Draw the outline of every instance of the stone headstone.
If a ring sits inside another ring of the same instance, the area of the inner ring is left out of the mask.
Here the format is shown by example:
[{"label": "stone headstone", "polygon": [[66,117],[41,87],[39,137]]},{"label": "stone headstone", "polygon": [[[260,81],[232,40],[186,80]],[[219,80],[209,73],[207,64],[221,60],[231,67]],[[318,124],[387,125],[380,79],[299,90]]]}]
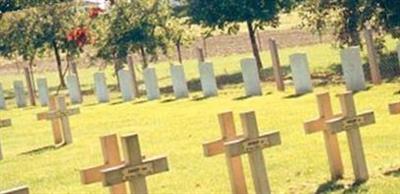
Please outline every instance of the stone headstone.
[{"label": "stone headstone", "polygon": [[95,89],[95,93],[97,97],[98,102],[100,103],[104,103],[109,102],[109,92],[107,87],[105,74],[101,72],[98,72],[94,74]]},{"label": "stone headstone", "polygon": [[170,69],[172,82],[173,86],[174,93],[176,98],[187,98],[189,95],[189,93],[185,75],[183,66],[181,65],[171,65]]},{"label": "stone headstone", "polygon": [[360,52],[360,48],[358,47],[350,47],[341,51],[341,59],[343,72],[347,90],[352,91],[358,91],[363,90],[366,88],[364,72],[363,73],[362,62]]},{"label": "stone headstone", "polygon": [[13,86],[14,84],[14,88],[16,103],[18,108],[25,107],[27,106],[27,101],[24,88],[24,84],[23,81],[14,81]]},{"label": "stone headstone", "polygon": [[76,75],[72,74],[71,74],[67,76],[67,85],[70,99],[73,104],[77,104],[82,103],[82,95],[80,90],[79,81]]},{"label": "stone headstone", "polygon": [[246,96],[253,96],[262,95],[262,90],[260,85],[260,81],[259,74],[257,66],[255,59],[251,58],[246,58],[248,59],[242,59],[241,62],[241,68],[244,84]]},{"label": "stone headstone", "polygon": [[122,94],[122,97],[124,101],[130,101],[134,99],[135,97],[133,89],[133,80],[132,75],[129,71],[125,70],[119,70],[118,73],[119,82],[120,86],[120,90]]},{"label": "stone headstone", "polygon": [[312,92],[313,88],[312,83],[309,67],[307,56],[306,54],[298,53],[290,56],[290,65],[292,73],[293,80],[295,88],[296,94],[300,95],[305,93]]},{"label": "stone headstone", "polygon": [[399,63],[400,66],[400,43],[398,43],[397,47],[397,51]]},{"label": "stone headstone", "polygon": [[200,63],[198,67],[199,67],[200,78],[203,94],[205,96],[217,96],[218,94],[218,90],[216,81],[214,73],[213,64],[211,63]]},{"label": "stone headstone", "polygon": [[39,99],[41,106],[47,106],[49,102],[49,93],[48,86],[46,78],[38,78],[37,81],[38,93]]},{"label": "stone headstone", "polygon": [[155,68],[153,67],[147,67],[143,72],[143,77],[147,95],[148,100],[155,100],[160,98],[160,92],[158,84],[158,81]]},{"label": "stone headstone", "polygon": [[0,84],[0,109],[6,109],[6,102],[3,88],[1,82]]}]

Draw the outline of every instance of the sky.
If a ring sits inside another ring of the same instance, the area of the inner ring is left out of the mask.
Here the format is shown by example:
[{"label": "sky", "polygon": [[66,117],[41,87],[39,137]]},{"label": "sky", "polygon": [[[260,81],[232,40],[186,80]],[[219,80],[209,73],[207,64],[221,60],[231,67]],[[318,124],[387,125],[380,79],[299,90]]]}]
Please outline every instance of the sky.
[{"label": "sky", "polygon": [[109,4],[105,1],[107,0],[83,0],[86,2],[98,4],[101,9],[105,9],[107,8],[107,4]]}]

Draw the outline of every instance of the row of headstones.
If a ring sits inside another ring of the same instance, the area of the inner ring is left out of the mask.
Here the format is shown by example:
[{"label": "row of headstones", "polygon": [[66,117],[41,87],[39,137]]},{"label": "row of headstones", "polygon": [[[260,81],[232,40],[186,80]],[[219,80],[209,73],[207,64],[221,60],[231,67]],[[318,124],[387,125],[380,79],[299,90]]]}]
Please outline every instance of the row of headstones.
[{"label": "row of headstones", "polygon": [[[359,91],[365,89],[366,86],[360,51],[360,47],[351,47],[341,51],[341,55],[342,67],[347,90],[352,91]],[[296,94],[299,95],[313,91],[313,86],[306,54],[294,54],[290,56],[290,66]],[[254,59],[243,59],[241,62],[241,69],[245,87],[245,96],[251,96],[262,95],[258,69]],[[203,95],[207,97],[218,95],[218,89],[213,67],[213,63],[199,63],[199,72]],[[189,96],[189,92],[183,66],[181,65],[171,65],[170,70],[174,94],[176,98],[185,98]],[[130,101],[139,95],[135,93],[133,75],[128,70],[119,70],[118,75],[123,101]],[[148,100],[160,99],[160,92],[155,67],[150,67],[144,70],[143,75]],[[97,73],[94,75],[95,91],[98,102],[103,103],[109,101],[109,93],[104,73]],[[67,80],[68,90],[72,103],[82,103],[82,97],[77,76],[72,74],[67,76]],[[272,40],[271,47],[275,77],[279,89],[284,91],[284,85],[278,57],[276,43]],[[42,106],[48,106],[49,94],[46,78],[39,78],[37,81],[39,100]],[[25,107],[27,104],[23,81],[14,81],[14,88],[16,103],[18,107]],[[5,109],[6,105],[4,93],[2,85],[0,83],[0,109]],[[400,61],[400,43],[397,48]],[[378,74],[372,77],[379,77]]]},{"label": "row of headstones", "polygon": [[[218,115],[222,138],[203,144],[204,155],[208,157],[225,154],[232,192],[236,194],[247,194],[247,189],[241,157],[244,153],[248,155],[254,187],[257,194],[269,194],[271,191],[262,150],[271,147],[281,145],[281,137],[279,131],[260,135],[255,112],[251,111],[240,114],[244,135],[237,135],[232,112],[225,112]],[[337,134],[345,131],[348,140],[354,176],[357,182],[364,182],[369,179],[369,175],[359,128],[375,123],[375,116],[373,111],[368,111],[358,114],[356,110],[354,98],[350,91],[339,95],[342,113],[337,115],[333,113],[329,92],[316,95],[320,114],[318,118],[304,123],[305,133],[309,134],[317,132],[323,132],[331,177],[332,181],[343,178],[344,170]],[[114,134],[106,136],[100,138],[103,154],[104,164],[80,171],[82,184],[88,184],[102,182],[104,186],[110,187],[110,194],[124,194],[128,192],[124,182],[128,182],[131,193],[148,193],[146,181],[147,176],[164,172],[169,170],[167,156],[162,156],[143,159],[137,134],[132,134],[121,137],[124,159],[122,159],[118,143],[118,136]],[[47,113],[38,113],[38,119],[48,119],[54,122],[69,118],[67,116],[80,112],[66,108],[64,97],[54,97],[53,103],[58,104],[58,108],[54,109]],[[400,103],[389,104],[389,109],[392,114],[400,114]],[[22,187],[20,191],[27,192],[27,187]],[[14,192],[1,192],[9,194]],[[71,139],[69,143],[72,143],[72,135]]]},{"label": "row of headstones", "polygon": [[[346,85],[348,91],[359,91],[365,89],[366,85],[364,72],[363,72],[360,47],[351,47],[341,51],[341,56],[344,78]],[[296,94],[299,95],[313,91],[313,85],[309,68],[309,63],[306,54],[297,53],[290,56],[290,65]],[[260,83],[258,68],[254,59],[243,59],[241,62],[241,70],[244,83],[246,96],[253,96],[262,95],[262,91]],[[199,68],[199,72],[203,95],[207,97],[218,95],[218,89],[213,67],[213,63],[200,63]],[[189,96],[189,92],[185,75],[184,69],[182,65],[171,65],[170,70],[174,94],[176,98],[185,98]],[[155,69],[151,67],[144,70],[143,75],[148,100],[160,99],[160,91],[158,85],[158,81]],[[127,101],[134,99],[136,94],[134,94],[132,76],[128,70],[120,70],[118,74],[121,92],[124,100]],[[95,88],[97,97],[99,102],[108,102],[109,98],[105,75],[102,73],[95,73]],[[398,48],[400,60],[400,44]]]}]

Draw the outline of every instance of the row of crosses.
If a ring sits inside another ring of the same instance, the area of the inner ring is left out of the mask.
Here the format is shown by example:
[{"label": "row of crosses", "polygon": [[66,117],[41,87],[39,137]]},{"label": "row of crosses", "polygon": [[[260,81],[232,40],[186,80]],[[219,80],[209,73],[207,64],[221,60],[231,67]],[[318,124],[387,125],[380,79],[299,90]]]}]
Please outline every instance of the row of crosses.
[{"label": "row of crosses", "polygon": [[[226,162],[233,194],[247,194],[248,192],[241,158],[243,154],[247,155],[256,194],[270,194],[271,192],[262,150],[271,147],[281,144],[280,132],[272,132],[260,135],[255,111],[240,113],[243,135],[237,135],[233,112],[225,112],[218,115],[221,134],[221,139],[203,144],[204,156],[209,157],[225,154]],[[355,178],[357,182],[364,182],[368,180],[369,176],[360,132],[360,128],[376,123],[374,112],[368,111],[358,114],[355,105],[353,95],[350,91],[339,95],[341,110],[341,114],[334,114],[329,93],[322,93],[317,95],[319,114],[318,118],[304,123],[304,128],[306,135],[318,132],[323,132],[331,177],[333,181],[343,178],[344,169],[337,135],[342,132],[346,133]],[[147,194],[148,190],[145,177],[164,172],[169,170],[167,158],[163,156],[155,157],[146,159],[142,154],[137,134],[131,134],[120,137],[123,155],[120,151],[119,140],[117,134],[100,137],[101,146],[104,160],[101,165],[81,170],[81,180],[82,184],[102,183],[105,187],[109,187],[112,194],[125,194],[129,192],[137,194]],[[63,96],[50,98],[49,112],[38,114],[38,120],[51,120],[53,129],[54,140],[56,145],[62,145],[72,143],[72,137],[69,125],[68,116],[80,113],[78,108],[68,110]],[[400,103],[389,104],[390,114],[400,114]],[[22,187],[5,193],[20,194],[29,193],[27,187]],[[0,123],[12,124],[7,120]]]}]

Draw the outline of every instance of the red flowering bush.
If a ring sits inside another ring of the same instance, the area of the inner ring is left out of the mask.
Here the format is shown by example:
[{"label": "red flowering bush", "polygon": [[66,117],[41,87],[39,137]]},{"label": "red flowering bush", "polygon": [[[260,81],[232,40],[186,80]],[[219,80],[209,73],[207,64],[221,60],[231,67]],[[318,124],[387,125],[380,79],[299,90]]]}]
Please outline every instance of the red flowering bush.
[{"label": "red flowering bush", "polygon": [[96,18],[99,14],[103,12],[103,10],[101,8],[97,7],[93,7],[89,9],[89,17],[93,19],[94,18]]},{"label": "red flowering bush", "polygon": [[89,34],[89,30],[87,28],[83,27],[77,27],[79,28],[72,29],[67,35],[67,40],[73,42],[79,47],[81,48],[87,44],[89,44],[90,38]]}]

